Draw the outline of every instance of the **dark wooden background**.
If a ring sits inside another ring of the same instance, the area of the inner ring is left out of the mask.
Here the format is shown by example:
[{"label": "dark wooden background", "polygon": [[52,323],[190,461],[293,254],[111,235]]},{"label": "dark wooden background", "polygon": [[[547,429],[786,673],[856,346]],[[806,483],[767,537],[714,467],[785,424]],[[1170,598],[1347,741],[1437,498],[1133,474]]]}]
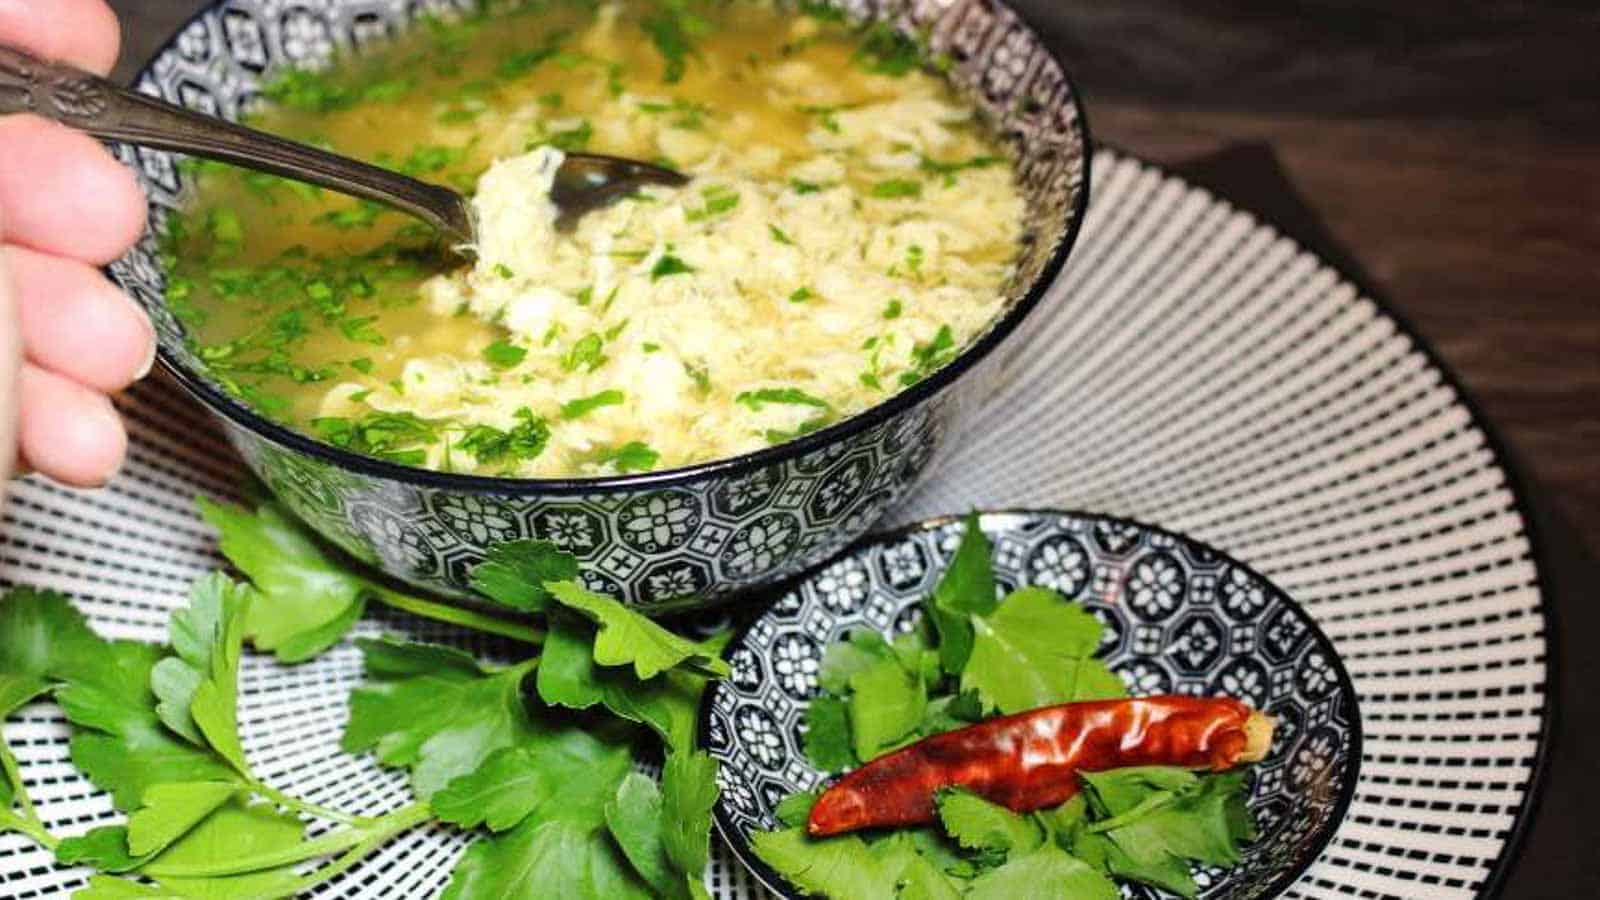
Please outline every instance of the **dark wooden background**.
[{"label": "dark wooden background", "polygon": [[[1543,808],[1504,897],[1600,897],[1600,851],[1592,818],[1600,807],[1600,654],[1587,649],[1600,635],[1595,557],[1600,545],[1600,243],[1600,3],[1595,0],[1290,0],[1274,3],[1210,0],[1014,0],[1066,56],[1087,96],[1096,137],[1158,162],[1176,163],[1244,141],[1270,145],[1305,200],[1477,397],[1533,486],[1535,516],[1547,551],[1543,575],[1556,600],[1561,645],[1557,742]],[[125,79],[202,0],[111,0],[124,17]]]}]

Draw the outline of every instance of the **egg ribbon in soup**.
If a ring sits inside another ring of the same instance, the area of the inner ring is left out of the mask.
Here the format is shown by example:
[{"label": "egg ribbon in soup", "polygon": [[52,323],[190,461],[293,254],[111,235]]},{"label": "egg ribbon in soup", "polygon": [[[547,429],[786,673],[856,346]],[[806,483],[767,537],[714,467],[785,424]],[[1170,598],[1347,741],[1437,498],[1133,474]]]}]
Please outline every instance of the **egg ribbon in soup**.
[{"label": "egg ribbon in soup", "polygon": [[[460,21],[426,21],[389,46],[317,72],[290,72],[269,86],[256,126],[474,192],[482,239],[466,268],[426,228],[382,207],[262,175],[201,163],[194,203],[168,230],[169,299],[215,379],[258,410],[340,447],[402,463],[458,472],[526,477],[596,475],[674,467],[741,454],[806,433],[872,406],[944,365],[997,315],[1020,245],[1022,204],[1010,164],[963,99],[927,65],[913,42],[884,27],[862,30],[821,7],[799,15],[760,4],[621,2],[599,5],[558,3],[489,10]],[[556,231],[548,184],[564,152],[583,150],[655,160],[694,176],[685,189],[650,188],[583,218],[570,234]]]}]

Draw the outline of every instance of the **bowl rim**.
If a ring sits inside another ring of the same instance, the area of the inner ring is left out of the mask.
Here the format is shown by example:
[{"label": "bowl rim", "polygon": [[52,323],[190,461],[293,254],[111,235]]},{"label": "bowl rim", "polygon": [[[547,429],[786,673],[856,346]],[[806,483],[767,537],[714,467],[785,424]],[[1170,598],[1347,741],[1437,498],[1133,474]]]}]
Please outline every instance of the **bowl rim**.
[{"label": "bowl rim", "polygon": [[[390,462],[339,448],[266,418],[181,361],[175,352],[158,340],[157,357],[163,369],[226,423],[287,449],[357,474],[449,492],[509,496],[543,495],[566,496],[668,488],[716,478],[733,477],[800,457],[886,423],[941,392],[996,349],[1044,299],[1056,282],[1080,235],[1091,195],[1094,146],[1082,92],[1062,53],[1045,41],[1036,27],[1006,0],[997,4],[1010,13],[1025,33],[1058,66],[1073,109],[1073,131],[1081,154],[1081,186],[1068,215],[1067,229],[1024,294],[982,335],[945,366],[915,384],[850,417],[790,441],[733,456],[657,471],[591,477],[517,478],[446,472]],[[182,22],[139,68],[132,81],[136,84],[153,74],[158,61],[176,51],[180,39],[190,28],[225,5],[225,0],[212,0]]]},{"label": "bowl rim", "polygon": [[[1358,695],[1345,663],[1333,643],[1309,611],[1289,593],[1248,564],[1204,541],[1136,518],[1078,509],[1046,507],[1002,507],[972,510],[978,517],[1044,517],[1067,516],[1134,528],[1142,532],[1159,535],[1212,554],[1271,588],[1307,623],[1312,641],[1330,661],[1339,689],[1351,704],[1350,738],[1341,757],[1346,777],[1331,806],[1329,815],[1298,859],[1274,880],[1260,896],[1277,897],[1289,888],[1323,855],[1349,813],[1359,781],[1365,736]],[[766,888],[786,900],[802,900],[802,895],[755,853],[724,811],[726,799],[720,798],[713,808],[713,824],[737,860]],[[896,543],[912,535],[937,530],[964,520],[967,514],[945,514],[865,535],[831,558],[832,562],[858,553],[872,546]],[[709,753],[708,733],[716,696],[724,685],[716,681],[704,692],[696,716],[697,750]],[[745,642],[753,629],[771,612],[769,608],[737,628],[720,655],[726,659]],[[771,590],[773,601],[819,573],[816,569]]]}]

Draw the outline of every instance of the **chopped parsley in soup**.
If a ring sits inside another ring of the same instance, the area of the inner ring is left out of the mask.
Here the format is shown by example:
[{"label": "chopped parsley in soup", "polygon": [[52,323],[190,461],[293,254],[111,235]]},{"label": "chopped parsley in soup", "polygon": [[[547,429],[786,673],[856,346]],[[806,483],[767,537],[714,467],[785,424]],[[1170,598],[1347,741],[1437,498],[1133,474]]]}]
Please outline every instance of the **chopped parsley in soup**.
[{"label": "chopped parsley in soup", "polygon": [[[168,226],[169,300],[214,378],[258,411],[337,446],[391,461],[456,472],[523,477],[586,476],[652,470],[728,457],[788,440],[869,408],[942,367],[998,314],[1020,245],[1022,204],[1009,161],[966,104],[911,41],[884,27],[862,29],[821,8],[798,14],[755,2],[698,3],[625,0],[601,5],[557,2],[494,10],[456,21],[426,22],[391,43],[356,54],[326,72],[292,72],[270,84],[254,125],[473,193],[481,240],[466,263],[424,226],[380,206],[283,180],[202,162],[192,204]],[[656,161],[693,177],[685,188],[648,187],[558,232],[547,190],[565,152],[601,152]]]}]

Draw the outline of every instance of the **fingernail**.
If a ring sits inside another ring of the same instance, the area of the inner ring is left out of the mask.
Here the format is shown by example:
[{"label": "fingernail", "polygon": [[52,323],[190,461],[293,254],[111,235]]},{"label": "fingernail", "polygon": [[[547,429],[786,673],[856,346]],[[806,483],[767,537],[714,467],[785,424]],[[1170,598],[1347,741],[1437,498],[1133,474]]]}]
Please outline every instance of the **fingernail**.
[{"label": "fingernail", "polygon": [[107,402],[96,415],[101,418],[105,427],[112,429],[121,436],[121,451],[109,471],[104,472],[93,486],[103,487],[110,483],[121,471],[126,463],[129,450],[129,442],[126,436],[126,426],[114,402]]},{"label": "fingernail", "polygon": [[157,352],[157,343],[153,335],[148,344],[147,352],[141,365],[135,373],[133,380],[138,381],[149,375],[153,368]]}]

